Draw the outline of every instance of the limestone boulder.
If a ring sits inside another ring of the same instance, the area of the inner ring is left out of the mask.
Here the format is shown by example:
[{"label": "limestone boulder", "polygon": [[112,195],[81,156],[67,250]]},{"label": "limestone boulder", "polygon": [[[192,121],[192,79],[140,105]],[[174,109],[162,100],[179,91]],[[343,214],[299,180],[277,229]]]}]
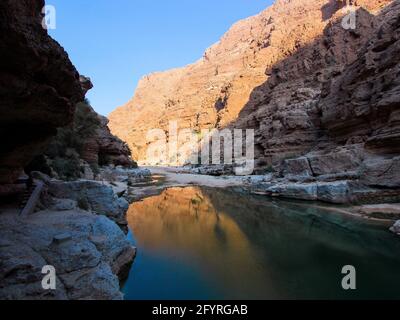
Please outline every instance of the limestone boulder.
[{"label": "limestone boulder", "polygon": [[283,170],[282,174],[286,177],[290,178],[293,177],[311,177],[313,176],[313,172],[312,172],[309,160],[307,157],[299,157],[301,158],[289,159],[284,161],[283,164]]},{"label": "limestone boulder", "polygon": [[353,200],[352,193],[352,187],[349,181],[336,181],[334,182],[318,183],[318,200],[331,203],[344,204],[349,203]]},{"label": "limestone boulder", "polygon": [[400,235],[400,220],[396,222],[390,229],[392,232],[398,235]]},{"label": "limestone boulder", "polygon": [[123,222],[125,219],[125,214],[129,206],[128,202],[124,199],[118,197],[111,186],[100,182],[83,180],[81,181],[74,181],[70,182],[58,181],[52,181],[49,185],[48,190],[49,194],[57,198],[77,200],[78,205],[81,209],[88,210],[98,214],[106,216],[119,223]]},{"label": "limestone boulder", "polygon": [[[75,210],[71,211],[42,211],[34,214],[25,219],[18,219],[12,213],[0,216],[0,231],[2,235],[0,255],[0,269],[1,273],[0,298],[7,299],[123,299],[120,291],[118,276],[122,275],[133,261],[136,251],[126,239],[124,234],[116,224],[104,216],[94,215],[88,212]],[[41,286],[42,277],[42,268],[47,265],[55,266],[57,281],[56,291],[45,291]]]},{"label": "limestone boulder", "polygon": [[318,188],[317,184],[313,183],[308,184],[296,183],[283,183],[281,184],[273,185],[266,190],[269,194],[273,196],[293,199],[310,200],[318,200]]},{"label": "limestone boulder", "polygon": [[328,153],[312,153],[307,155],[310,165],[312,171],[314,175],[319,176],[332,174],[336,174],[352,172],[357,172],[359,169],[363,159],[362,152],[358,149],[351,149],[343,147]]},{"label": "limestone boulder", "polygon": [[384,187],[389,188],[400,188],[400,157],[388,158],[379,158],[375,157],[364,162],[362,170],[362,181],[366,184],[372,186]]}]

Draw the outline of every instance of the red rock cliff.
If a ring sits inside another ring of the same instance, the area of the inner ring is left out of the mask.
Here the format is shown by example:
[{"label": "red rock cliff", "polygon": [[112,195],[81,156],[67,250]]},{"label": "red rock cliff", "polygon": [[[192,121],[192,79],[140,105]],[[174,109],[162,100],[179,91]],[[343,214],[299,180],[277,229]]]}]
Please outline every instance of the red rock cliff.
[{"label": "red rock cliff", "polygon": [[343,68],[357,59],[357,52],[375,29],[374,15],[387,4],[390,0],[365,0],[353,1],[360,9],[357,14],[357,29],[347,31],[340,26],[340,19],[345,13],[342,9],[345,1],[327,0],[278,0],[274,5],[257,15],[238,22],[224,35],[218,43],[210,47],[199,61],[186,67],[145,76],[140,82],[132,100],[109,115],[112,132],[128,143],[136,160],[144,161],[146,150],[146,131],[157,127],[168,131],[168,122],[177,120],[180,128],[191,128],[195,130],[232,126],[256,129],[257,141],[257,157],[259,165],[268,165],[285,158],[301,155],[311,150],[323,134],[320,111],[317,107],[323,85],[334,75],[340,73]]}]

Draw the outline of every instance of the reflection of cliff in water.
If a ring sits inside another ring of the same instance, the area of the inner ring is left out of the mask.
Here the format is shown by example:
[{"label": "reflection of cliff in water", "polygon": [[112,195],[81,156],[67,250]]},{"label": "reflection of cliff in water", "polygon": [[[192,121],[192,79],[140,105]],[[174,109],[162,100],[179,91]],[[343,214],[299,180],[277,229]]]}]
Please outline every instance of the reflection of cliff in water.
[{"label": "reflection of cliff in water", "polygon": [[[178,255],[203,272],[206,278],[228,298],[325,298],[400,297],[395,288],[400,287],[400,279],[397,273],[400,261],[397,255],[400,248],[400,241],[380,226],[370,222],[310,207],[308,203],[277,202],[261,197],[245,195],[219,189],[190,187],[168,189],[158,196],[149,198],[132,205],[128,213],[129,224],[135,236],[139,250],[161,255]],[[342,277],[341,270],[343,266],[348,264],[356,266],[360,289],[351,293],[343,291],[340,286]]]},{"label": "reflection of cliff in water", "polygon": [[[359,283],[363,283],[362,290],[357,291],[354,297],[375,297],[379,298],[396,296],[400,297],[398,290],[400,283],[400,277],[397,271],[400,266],[400,240],[388,231],[380,222],[368,221],[357,217],[353,217],[327,210],[322,210],[316,207],[315,203],[287,201],[269,201],[260,196],[241,195],[235,192],[203,188],[203,192],[210,200],[217,210],[223,209],[225,213],[234,219],[248,238],[251,243],[256,247],[260,257],[276,272],[272,275],[283,287],[288,281],[288,276],[302,292],[302,297],[315,296],[326,296],[326,287],[331,287],[332,296],[344,294],[339,285],[342,278],[340,271],[344,265],[353,265],[357,267]],[[308,284],[318,282],[322,285],[314,287]],[[315,292],[318,287],[321,291]]]},{"label": "reflection of cliff in water", "polygon": [[286,243],[290,249],[293,244],[283,240],[295,237],[305,241],[309,240],[332,246],[339,250],[359,250],[367,252],[371,252],[400,260],[400,256],[394,254],[393,247],[400,249],[400,242],[397,237],[387,231],[382,222],[363,219],[359,217],[347,215],[330,210],[330,206],[324,205],[325,209],[313,202],[302,202],[267,199],[262,196],[255,196],[240,194],[236,192],[216,189],[202,188],[202,192],[211,202],[216,209],[224,212],[234,219],[246,235],[250,238],[253,243],[259,243],[263,246],[267,243],[279,243],[280,247]]},{"label": "reflection of cliff in water", "polygon": [[[154,251],[162,254],[169,251],[177,251],[195,263],[201,265],[204,272],[210,278],[216,277],[215,281],[222,282],[234,292],[240,290],[248,284],[248,279],[240,275],[250,274],[255,281],[266,281],[266,272],[257,265],[251,245],[244,234],[232,218],[222,212],[216,210],[206,195],[199,188],[173,188],[165,191],[159,196],[146,199],[131,206],[128,215],[128,221],[139,244],[141,250]],[[251,287],[246,289],[252,291]]]}]

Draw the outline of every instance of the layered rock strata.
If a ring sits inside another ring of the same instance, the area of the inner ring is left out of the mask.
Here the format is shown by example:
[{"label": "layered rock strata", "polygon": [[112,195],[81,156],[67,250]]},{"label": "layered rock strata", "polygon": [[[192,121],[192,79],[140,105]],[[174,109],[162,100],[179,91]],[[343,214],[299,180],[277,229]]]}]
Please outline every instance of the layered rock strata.
[{"label": "layered rock strata", "polygon": [[[399,2],[374,0],[354,1],[350,12],[343,1],[323,0],[319,1],[281,0],[259,14],[237,23],[222,38],[220,42],[208,49],[201,60],[186,67],[147,76],[140,82],[132,100],[109,115],[111,130],[130,145],[136,159],[145,163],[148,144],[143,138],[149,129],[160,128],[168,132],[169,121],[178,121],[178,128],[191,128],[195,133],[205,129],[241,128],[255,130],[256,172],[273,172],[275,180],[265,191],[269,194],[293,197],[292,190],[307,189],[300,198],[326,200],[335,202],[362,201],[378,202],[399,200],[400,196],[399,141],[400,128],[398,119],[400,104],[399,71]],[[216,174],[232,173],[232,168],[221,170],[219,166]],[[326,195],[327,184],[333,195]],[[214,170],[199,168],[198,172]],[[284,186],[292,182],[290,188]]]}]

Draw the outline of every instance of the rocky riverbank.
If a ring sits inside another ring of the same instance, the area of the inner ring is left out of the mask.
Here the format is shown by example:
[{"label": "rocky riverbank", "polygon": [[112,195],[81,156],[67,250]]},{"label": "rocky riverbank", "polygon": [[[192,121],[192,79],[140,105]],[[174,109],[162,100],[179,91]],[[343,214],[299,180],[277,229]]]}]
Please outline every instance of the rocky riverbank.
[{"label": "rocky riverbank", "polygon": [[[146,181],[151,176],[148,170],[107,167],[102,169],[96,180],[64,181],[53,179],[39,172],[31,173],[35,179],[44,182],[45,188],[35,213],[26,217],[20,217],[20,211],[13,202],[0,208],[0,232],[2,236],[0,242],[0,299],[123,299],[119,284],[127,275],[131,264],[136,254],[136,250],[126,238],[127,225],[125,215],[129,205],[127,200],[129,184]],[[56,290],[43,290],[41,283],[44,276],[41,271],[47,264],[55,267],[57,279]]]},{"label": "rocky riverbank", "polygon": [[368,204],[391,203],[400,202],[400,191],[397,187],[389,188],[381,188],[366,184],[360,179],[350,174],[336,175],[312,176],[305,177],[295,176],[288,174],[282,174],[282,167],[286,166],[285,162],[266,172],[259,172],[250,176],[234,176],[232,166],[223,166],[181,167],[159,168],[150,168],[153,173],[158,174],[163,174],[176,182],[185,184],[198,183],[206,186],[223,187],[236,186],[240,185],[246,187],[251,193],[260,194],[273,197],[278,197],[301,200],[319,201],[334,204]]},{"label": "rocky riverbank", "polygon": [[[5,299],[124,299],[120,289],[120,281],[126,277],[137,251],[128,241],[125,234],[127,230],[126,214],[130,202],[159,194],[164,190],[171,187],[202,186],[225,189],[230,188],[237,192],[304,200],[321,200],[325,202],[298,203],[298,206],[317,207],[321,209],[380,221],[391,228],[392,232],[399,234],[400,204],[358,205],[350,203],[332,206],[331,198],[302,197],[310,194],[283,182],[276,182],[272,174],[248,176],[209,175],[197,173],[199,169],[179,168],[156,168],[130,169],[110,166],[101,168],[95,180],[63,181],[51,178],[39,172],[31,173],[35,179],[44,182],[45,188],[36,212],[28,217],[19,217],[19,211],[12,205],[1,207],[0,222],[0,231],[2,235],[0,243],[0,269],[1,275],[0,298]],[[55,267],[57,278],[57,290],[43,290],[41,283],[43,278],[42,269],[46,265],[51,265]],[[271,194],[263,191],[267,185],[269,189],[281,187],[286,193]],[[335,184],[324,185],[335,197],[337,188]],[[201,168],[202,173],[206,173],[207,168]]]},{"label": "rocky riverbank", "polygon": [[[135,188],[135,192],[131,199],[138,200],[161,193],[167,187],[202,186],[220,188],[231,188],[240,192],[275,198],[310,201],[317,202],[320,207],[332,211],[338,211],[344,214],[356,215],[368,219],[374,219],[384,221],[389,224],[393,224],[400,219],[400,192],[396,190],[381,189],[368,187],[359,182],[344,180],[296,182],[273,173],[267,173],[249,176],[238,176],[230,175],[231,169],[221,166],[192,168],[188,167],[148,167],[154,176],[163,177],[163,183],[159,185],[147,185]],[[390,229],[400,235],[399,222]]]}]

